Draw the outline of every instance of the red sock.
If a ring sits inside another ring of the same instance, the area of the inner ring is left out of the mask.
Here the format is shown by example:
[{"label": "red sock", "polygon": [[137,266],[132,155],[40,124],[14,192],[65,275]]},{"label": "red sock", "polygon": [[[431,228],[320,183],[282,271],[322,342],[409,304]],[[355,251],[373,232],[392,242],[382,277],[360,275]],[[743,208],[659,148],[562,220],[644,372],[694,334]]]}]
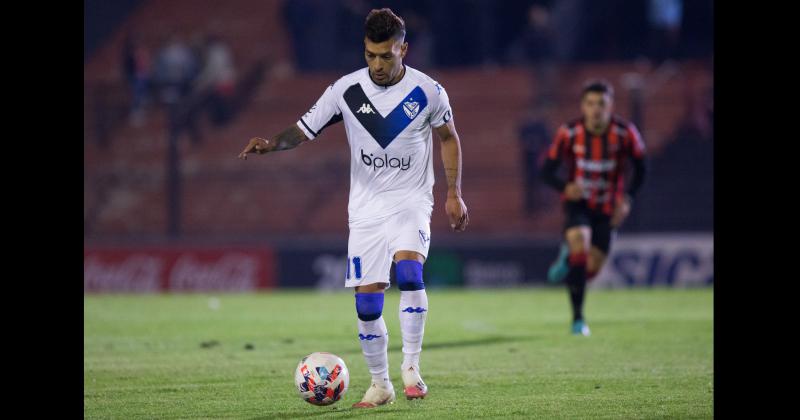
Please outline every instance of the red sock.
[{"label": "red sock", "polygon": [[568,266],[585,266],[587,261],[587,253],[582,252],[580,253],[573,253],[569,254],[568,259]]}]

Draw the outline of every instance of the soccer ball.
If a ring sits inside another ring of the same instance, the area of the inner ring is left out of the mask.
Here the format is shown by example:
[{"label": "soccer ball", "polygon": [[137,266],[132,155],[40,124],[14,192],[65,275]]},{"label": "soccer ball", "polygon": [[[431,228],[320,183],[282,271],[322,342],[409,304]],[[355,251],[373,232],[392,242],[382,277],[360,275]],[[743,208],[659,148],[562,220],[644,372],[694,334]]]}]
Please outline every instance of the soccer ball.
[{"label": "soccer ball", "polygon": [[298,365],[295,372],[295,383],[302,399],[314,405],[324,406],[332,404],[341,399],[348,389],[349,381],[349,371],[343,360],[334,354],[323,352],[315,352],[303,358]]}]

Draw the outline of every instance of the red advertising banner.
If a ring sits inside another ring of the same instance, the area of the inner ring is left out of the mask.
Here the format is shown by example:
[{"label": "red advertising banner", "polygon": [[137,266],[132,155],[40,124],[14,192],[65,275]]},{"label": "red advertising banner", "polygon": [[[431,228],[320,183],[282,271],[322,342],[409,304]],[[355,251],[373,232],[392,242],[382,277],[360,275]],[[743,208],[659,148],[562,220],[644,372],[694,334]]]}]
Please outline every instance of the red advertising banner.
[{"label": "red advertising banner", "polygon": [[84,249],[84,292],[148,292],[173,291],[249,291],[276,287],[275,253],[270,247],[247,248],[228,247],[210,248],[174,247],[96,247]]}]

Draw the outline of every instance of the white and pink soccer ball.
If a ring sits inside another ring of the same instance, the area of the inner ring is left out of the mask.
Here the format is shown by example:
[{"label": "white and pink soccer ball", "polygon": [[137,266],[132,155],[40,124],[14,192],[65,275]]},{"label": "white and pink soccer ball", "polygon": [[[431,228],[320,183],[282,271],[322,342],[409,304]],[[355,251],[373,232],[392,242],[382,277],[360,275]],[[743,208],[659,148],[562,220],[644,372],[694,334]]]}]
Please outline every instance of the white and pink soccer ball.
[{"label": "white and pink soccer ball", "polygon": [[298,365],[295,372],[295,383],[302,399],[314,405],[323,406],[332,404],[341,399],[348,389],[349,381],[349,372],[343,360],[334,354],[323,352],[315,352],[303,358]]}]

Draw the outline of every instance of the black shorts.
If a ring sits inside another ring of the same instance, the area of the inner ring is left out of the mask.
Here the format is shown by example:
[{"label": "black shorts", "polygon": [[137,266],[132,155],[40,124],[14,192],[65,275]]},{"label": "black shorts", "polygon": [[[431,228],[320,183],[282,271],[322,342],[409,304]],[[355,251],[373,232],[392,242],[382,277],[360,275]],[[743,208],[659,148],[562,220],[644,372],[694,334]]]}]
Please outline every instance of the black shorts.
[{"label": "black shorts", "polygon": [[585,200],[576,202],[570,201],[564,201],[565,219],[564,231],[570,228],[578,226],[588,226],[591,230],[591,245],[596,247],[606,254],[609,252],[611,242],[617,231],[610,225],[611,217],[598,210],[589,209]]}]

